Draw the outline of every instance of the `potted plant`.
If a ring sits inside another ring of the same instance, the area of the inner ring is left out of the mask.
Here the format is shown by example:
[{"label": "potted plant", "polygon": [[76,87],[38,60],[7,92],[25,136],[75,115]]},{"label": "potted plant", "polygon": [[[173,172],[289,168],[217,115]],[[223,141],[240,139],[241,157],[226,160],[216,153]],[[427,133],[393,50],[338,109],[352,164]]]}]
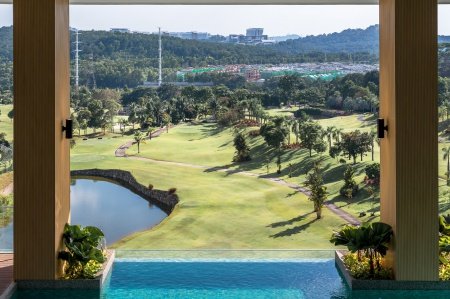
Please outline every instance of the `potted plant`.
[{"label": "potted plant", "polygon": [[63,238],[63,242],[66,248],[65,250],[59,252],[58,258],[65,262],[63,279],[92,279],[96,278],[98,273],[102,268],[103,264],[106,260],[106,252],[102,245],[104,238],[103,232],[98,228],[91,226],[82,227],[78,225],[72,225],[66,224],[64,229]]},{"label": "potted plant", "polygon": [[339,256],[345,268],[354,279],[393,279],[392,269],[386,266],[383,260],[388,250],[388,245],[391,240],[393,233],[391,225],[379,222],[358,226],[345,225],[341,230],[333,232],[330,242],[337,246],[346,246],[349,251]]}]

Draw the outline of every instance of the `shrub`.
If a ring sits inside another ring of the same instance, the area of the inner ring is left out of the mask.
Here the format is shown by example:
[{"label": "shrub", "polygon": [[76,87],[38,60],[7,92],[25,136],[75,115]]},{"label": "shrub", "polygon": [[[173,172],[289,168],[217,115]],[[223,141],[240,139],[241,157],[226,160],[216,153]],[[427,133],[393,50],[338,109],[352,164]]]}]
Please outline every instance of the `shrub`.
[{"label": "shrub", "polygon": [[380,261],[380,268],[375,268],[374,273],[371,277],[370,272],[369,259],[363,255],[359,261],[358,259],[358,255],[354,253],[350,253],[344,256],[343,255],[343,260],[344,264],[347,268],[352,276],[357,279],[393,279],[393,272],[391,268],[387,267]]},{"label": "shrub", "polygon": [[149,190],[153,190],[154,187],[153,184],[149,184],[148,187]]},{"label": "shrub", "polygon": [[342,157],[339,161],[340,164],[345,164],[348,162],[343,158]]},{"label": "shrub", "polygon": [[90,279],[95,278],[96,274],[101,268],[101,264],[105,262],[105,255],[100,244],[104,237],[103,232],[98,228],[90,226],[82,227],[78,225],[72,225],[66,224],[64,229],[63,240],[66,250],[58,252],[58,258],[66,262],[64,269],[64,279]]},{"label": "shrub", "polygon": [[236,149],[235,155],[233,158],[233,162],[242,162],[251,160],[250,153],[250,149],[247,144],[244,135],[241,133],[237,133],[235,136],[234,141],[234,145]]},{"label": "shrub", "polygon": [[380,179],[380,164],[378,163],[373,163],[367,166],[366,165],[365,171],[367,178],[367,179],[372,181],[376,184],[378,184]]},{"label": "shrub", "polygon": [[254,129],[256,130],[251,130],[248,134],[248,136],[252,138],[260,136],[260,130],[258,129]]},{"label": "shrub", "polygon": [[354,197],[357,193],[359,189],[358,185],[354,179],[354,174],[355,170],[350,166],[348,166],[344,172],[344,184],[340,190],[340,194],[345,197],[349,198],[349,199]]},{"label": "shrub", "polygon": [[176,188],[170,188],[168,191],[169,194],[175,194],[177,190]]},{"label": "shrub", "polygon": [[[366,265],[363,271],[359,267],[354,265],[352,258],[349,257],[346,266],[351,270],[353,268],[356,276],[361,274],[359,272],[364,272],[364,278],[379,278],[377,273],[385,271],[381,260],[387,254],[388,246],[393,234],[392,228],[390,225],[380,222],[375,222],[370,224],[365,224],[361,226],[354,226],[346,225],[339,231],[333,233],[330,242],[337,246],[342,245],[346,246],[351,253],[356,255],[356,261]],[[363,278],[362,274],[359,278]]]}]

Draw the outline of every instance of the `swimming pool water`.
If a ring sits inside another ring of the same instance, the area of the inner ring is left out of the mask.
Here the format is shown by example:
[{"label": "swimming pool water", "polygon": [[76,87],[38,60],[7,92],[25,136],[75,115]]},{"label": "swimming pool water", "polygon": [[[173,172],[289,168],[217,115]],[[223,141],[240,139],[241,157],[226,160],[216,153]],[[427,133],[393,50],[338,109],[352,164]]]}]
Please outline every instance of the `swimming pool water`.
[{"label": "swimming pool water", "polygon": [[112,274],[108,279],[105,287],[101,294],[88,291],[81,292],[77,291],[20,291],[15,294],[15,299],[30,298],[64,298],[68,299],[83,298],[106,298],[110,299],[121,298],[149,298],[153,299],[186,298],[255,299],[263,298],[298,299],[317,299],[321,298],[344,299],[395,299],[418,298],[431,299],[450,298],[450,292],[434,291],[430,292],[368,291],[350,292],[334,266],[334,259],[279,261],[187,261],[147,261],[119,260],[114,263]]}]

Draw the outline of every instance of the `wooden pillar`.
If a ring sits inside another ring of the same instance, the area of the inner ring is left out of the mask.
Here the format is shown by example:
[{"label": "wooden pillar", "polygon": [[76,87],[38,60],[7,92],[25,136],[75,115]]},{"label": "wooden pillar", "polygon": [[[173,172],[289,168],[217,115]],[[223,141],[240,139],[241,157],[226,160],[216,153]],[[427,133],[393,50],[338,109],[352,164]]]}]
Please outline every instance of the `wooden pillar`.
[{"label": "wooden pillar", "polygon": [[387,136],[381,143],[381,220],[392,225],[394,229],[394,243],[389,260],[392,262],[397,280],[426,281],[438,280],[438,200],[437,85],[437,0],[380,0],[380,117],[386,119],[389,129]]},{"label": "wooden pillar", "polygon": [[69,0],[13,0],[14,20],[14,102],[15,106],[14,131],[14,197],[15,201],[14,212],[14,280],[52,280],[59,277],[61,268],[57,258],[57,253],[61,247],[61,238],[64,225],[69,219],[70,207],[69,143],[63,136],[62,127],[64,120],[70,117],[69,102]]}]

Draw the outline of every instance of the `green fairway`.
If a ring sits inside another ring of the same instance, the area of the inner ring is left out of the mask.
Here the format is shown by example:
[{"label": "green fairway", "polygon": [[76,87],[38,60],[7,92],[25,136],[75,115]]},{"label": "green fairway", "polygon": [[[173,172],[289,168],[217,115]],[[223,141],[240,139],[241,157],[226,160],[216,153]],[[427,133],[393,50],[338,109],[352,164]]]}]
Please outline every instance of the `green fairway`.
[{"label": "green fairway", "polygon": [[[113,153],[120,146],[133,139],[133,135],[108,134],[101,139],[93,138],[86,140],[76,139],[77,146],[71,152],[71,169],[100,168],[116,168],[130,171],[144,185],[153,184],[156,189],[166,190],[175,187],[181,200],[174,212],[158,226],[150,230],[137,233],[118,242],[114,247],[125,249],[196,249],[227,248],[231,249],[248,248],[264,249],[299,248],[333,248],[328,240],[332,230],[345,222],[324,207],[324,218],[316,221],[312,209],[312,204],[305,195],[268,179],[279,178],[302,186],[308,172],[315,162],[319,162],[324,172],[324,179],[329,193],[328,200],[358,218],[360,212],[377,211],[375,218],[368,213],[359,221],[373,221],[379,219],[379,202],[370,198],[363,181],[365,166],[372,163],[370,153],[355,165],[356,179],[360,186],[360,191],[357,196],[349,200],[339,195],[344,170],[351,161],[341,164],[326,153],[319,155],[315,153],[311,157],[306,149],[284,150],[282,156],[282,174],[276,174],[275,153],[269,148],[261,137],[246,137],[251,150],[252,161],[242,163],[233,163],[234,148],[233,143],[233,130],[220,128],[213,124],[181,124],[158,136],[141,144],[141,154],[137,153],[136,144],[127,150],[128,158],[116,158]],[[318,120],[323,127],[335,126],[347,132],[357,129],[368,132],[374,128],[374,119],[366,115],[353,115],[342,117]],[[440,181],[441,212],[450,209],[450,193],[444,182]],[[440,174],[445,173],[445,165],[440,157]],[[375,161],[379,161],[379,146],[375,150]],[[225,169],[232,172],[226,174]]]},{"label": "green fairway", "polygon": [[6,138],[9,142],[13,140],[13,122],[7,116],[9,112],[13,109],[13,105],[0,105],[0,109],[1,113],[0,118],[0,133],[6,133]]},{"label": "green fairway", "polygon": [[[168,165],[129,158],[115,158],[112,147],[125,142],[127,138],[94,139],[86,141],[79,141],[72,153],[72,169],[95,168],[117,168],[131,171],[142,184],[153,184],[155,188],[165,190],[175,186],[181,202],[170,217],[157,227],[151,230],[135,234],[116,244],[117,248],[136,249],[171,248],[333,248],[328,241],[332,229],[344,223],[340,218],[324,209],[324,219],[316,221],[311,204],[303,194],[297,193],[290,189],[265,180],[238,174],[229,175],[225,173],[211,172],[191,167]],[[154,140],[164,140],[170,133]],[[93,149],[95,149],[95,159],[90,157]],[[143,148],[151,146],[149,142]]]}]

